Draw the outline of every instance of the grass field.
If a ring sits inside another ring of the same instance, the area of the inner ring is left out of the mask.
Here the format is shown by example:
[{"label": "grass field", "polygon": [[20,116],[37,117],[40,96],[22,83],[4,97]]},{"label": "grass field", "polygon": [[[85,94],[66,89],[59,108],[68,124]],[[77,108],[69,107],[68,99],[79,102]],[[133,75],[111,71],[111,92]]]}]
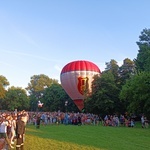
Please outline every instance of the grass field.
[{"label": "grass field", "polygon": [[25,142],[25,150],[146,150],[150,149],[150,129],[144,129],[139,125],[133,128],[125,127],[105,127],[101,125],[99,126],[85,125],[81,126],[69,125],[55,125],[41,126],[40,129],[36,129],[34,125],[27,125],[26,131]]}]

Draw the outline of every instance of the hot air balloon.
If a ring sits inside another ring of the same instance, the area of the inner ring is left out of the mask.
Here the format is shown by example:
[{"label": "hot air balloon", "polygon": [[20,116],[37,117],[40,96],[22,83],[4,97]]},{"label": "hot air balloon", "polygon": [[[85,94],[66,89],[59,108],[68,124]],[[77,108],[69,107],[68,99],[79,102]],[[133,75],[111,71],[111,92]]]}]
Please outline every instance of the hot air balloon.
[{"label": "hot air balloon", "polygon": [[80,111],[84,108],[84,101],[86,95],[87,97],[87,94],[91,93],[91,87],[93,79],[94,76],[96,75],[100,76],[101,72],[97,65],[89,61],[83,60],[77,60],[79,61],[75,61],[71,62],[64,66],[61,72],[60,77],[61,84],[62,86],[66,92],[74,102]]}]

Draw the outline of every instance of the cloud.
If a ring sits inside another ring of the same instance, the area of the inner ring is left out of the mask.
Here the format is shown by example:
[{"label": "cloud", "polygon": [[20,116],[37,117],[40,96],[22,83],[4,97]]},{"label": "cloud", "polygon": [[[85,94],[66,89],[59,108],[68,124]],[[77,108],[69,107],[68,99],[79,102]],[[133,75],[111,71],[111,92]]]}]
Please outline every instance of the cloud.
[{"label": "cloud", "polygon": [[18,30],[15,32],[19,33],[17,34],[21,36],[19,37],[21,37],[30,44],[38,48],[39,48],[39,46],[30,36],[25,33],[22,32]]},{"label": "cloud", "polygon": [[[10,33],[9,32],[9,36],[11,36],[11,33],[10,35],[11,32],[13,37],[18,36],[19,40],[21,40],[25,41],[30,44],[38,48],[39,48],[39,46],[37,42],[34,42],[36,41],[32,39],[31,36],[29,36],[30,31],[29,33],[22,32],[26,30],[25,26],[18,23],[17,24],[17,20],[16,20],[7,12],[3,10],[0,14],[1,14],[0,16],[1,22],[2,22],[4,23],[0,26],[4,25],[3,26],[4,29],[2,30],[6,30],[6,35],[8,31],[8,29]],[[21,29],[22,27],[23,31]]]},{"label": "cloud", "polygon": [[1,52],[6,53],[12,54],[20,56],[26,56],[34,58],[43,60],[51,62],[62,62],[57,59],[51,59],[37,55],[28,53],[21,52],[15,51],[5,50],[1,50]]},{"label": "cloud", "polygon": [[58,71],[60,72],[61,70],[61,68],[57,65],[55,65],[54,68]]},{"label": "cloud", "polygon": [[14,66],[8,63],[4,62],[0,62],[0,64],[11,67],[15,67]]}]

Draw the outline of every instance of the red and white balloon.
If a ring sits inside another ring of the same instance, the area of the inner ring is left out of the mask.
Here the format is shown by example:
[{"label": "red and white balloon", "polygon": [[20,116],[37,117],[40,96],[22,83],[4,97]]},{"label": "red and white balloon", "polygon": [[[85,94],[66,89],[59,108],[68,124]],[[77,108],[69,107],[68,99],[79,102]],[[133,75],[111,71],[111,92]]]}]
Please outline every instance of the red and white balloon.
[{"label": "red and white balloon", "polygon": [[85,99],[84,91],[88,91],[91,92],[91,87],[93,79],[93,78],[95,75],[99,75],[100,77],[101,72],[97,65],[89,61],[81,60],[77,60],[79,61],[75,61],[71,62],[64,66],[61,72],[60,77],[61,82],[62,86],[67,93],[71,98],[80,110],[82,110],[84,107],[84,97]]}]

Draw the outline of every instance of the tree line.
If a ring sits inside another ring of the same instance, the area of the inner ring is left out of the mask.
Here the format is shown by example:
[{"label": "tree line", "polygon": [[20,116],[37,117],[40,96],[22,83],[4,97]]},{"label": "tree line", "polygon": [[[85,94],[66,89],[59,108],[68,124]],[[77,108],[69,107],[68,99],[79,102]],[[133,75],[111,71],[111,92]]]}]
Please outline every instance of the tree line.
[{"label": "tree line", "polygon": [[[90,96],[86,97],[85,102],[85,106],[84,110],[87,112],[99,114],[111,114],[116,113],[120,114],[126,112],[136,114],[136,115],[143,114],[150,118],[150,29],[144,28],[139,36],[139,40],[140,41],[136,42],[139,48],[137,56],[134,60],[130,60],[129,58],[125,58],[121,66],[118,65],[117,61],[113,59],[106,63],[106,69],[102,72],[101,77],[95,76],[92,84],[92,92]],[[16,87],[12,86],[6,90],[6,88],[9,84],[9,82],[4,75],[0,75],[0,110],[12,110],[16,109],[20,110],[39,111],[72,111],[76,112],[79,111],[75,104],[73,102],[56,79],[49,78],[49,77],[43,74],[38,75],[33,75],[30,80],[25,90],[20,87]],[[37,107],[37,101],[44,103],[44,107],[40,108]],[[66,106],[65,104],[66,100],[68,102]]]}]

